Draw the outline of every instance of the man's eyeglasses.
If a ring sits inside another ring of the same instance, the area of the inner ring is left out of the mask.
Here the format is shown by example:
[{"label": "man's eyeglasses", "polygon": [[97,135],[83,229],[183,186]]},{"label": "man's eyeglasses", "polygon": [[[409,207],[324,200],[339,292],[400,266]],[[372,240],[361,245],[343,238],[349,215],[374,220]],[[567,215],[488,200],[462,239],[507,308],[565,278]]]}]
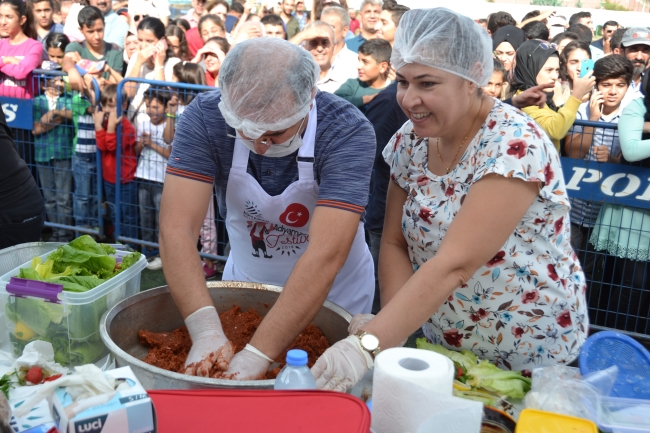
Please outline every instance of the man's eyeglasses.
[{"label": "man's eyeglasses", "polygon": [[[289,148],[300,132],[304,123],[306,115],[302,120],[296,132],[289,143],[286,145],[277,145],[272,143],[272,145],[281,146],[279,147]],[[256,140],[246,139],[242,137],[226,133],[226,136],[230,138],[238,139],[244,142],[248,143],[252,146],[254,146]],[[262,139],[260,143],[263,145],[267,145],[268,139]]]}]

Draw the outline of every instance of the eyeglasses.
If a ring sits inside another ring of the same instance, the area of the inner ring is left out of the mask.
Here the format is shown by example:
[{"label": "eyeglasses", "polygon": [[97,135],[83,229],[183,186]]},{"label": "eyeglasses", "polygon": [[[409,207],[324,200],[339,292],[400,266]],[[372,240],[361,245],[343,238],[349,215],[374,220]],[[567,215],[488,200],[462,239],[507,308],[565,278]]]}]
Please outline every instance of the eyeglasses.
[{"label": "eyeglasses", "polygon": [[558,45],[554,43],[542,42],[528,55],[531,56],[536,50],[540,48],[544,50],[551,50],[558,51]]},{"label": "eyeglasses", "polygon": [[[290,142],[286,145],[279,145],[280,147],[289,148],[300,132],[304,123],[306,115],[302,120],[296,132]],[[241,140],[248,143],[252,146],[254,146],[256,140],[252,140],[248,139],[227,133],[226,134],[227,137]],[[267,145],[268,139],[264,139],[259,142],[263,145]],[[278,145],[272,143],[272,145]]]}]

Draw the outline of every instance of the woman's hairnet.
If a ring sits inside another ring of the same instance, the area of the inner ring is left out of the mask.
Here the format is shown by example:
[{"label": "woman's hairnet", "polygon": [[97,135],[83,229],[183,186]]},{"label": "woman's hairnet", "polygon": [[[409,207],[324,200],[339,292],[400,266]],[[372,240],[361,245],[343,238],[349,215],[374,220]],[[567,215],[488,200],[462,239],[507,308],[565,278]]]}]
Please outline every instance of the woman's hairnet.
[{"label": "woman's hairnet", "polygon": [[307,115],[321,70],[309,52],[284,40],[272,38],[256,38],[236,44],[228,53],[221,67],[218,79],[221,94],[220,111],[228,125],[252,139],[259,138],[265,131],[276,131],[288,128]]},{"label": "woman's hairnet", "polygon": [[468,80],[482,87],[488,84],[493,71],[492,42],[487,32],[470,18],[444,8],[434,8],[432,9],[416,9],[406,12],[401,19],[395,35],[395,39],[391,61],[396,70],[409,63],[416,63],[449,72]]}]

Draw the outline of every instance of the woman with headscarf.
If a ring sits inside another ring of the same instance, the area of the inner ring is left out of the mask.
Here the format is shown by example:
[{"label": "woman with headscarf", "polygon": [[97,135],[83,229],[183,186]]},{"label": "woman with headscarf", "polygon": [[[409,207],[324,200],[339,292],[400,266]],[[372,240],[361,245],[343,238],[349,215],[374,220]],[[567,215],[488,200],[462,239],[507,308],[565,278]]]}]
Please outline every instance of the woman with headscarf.
[{"label": "woman with headscarf", "polygon": [[519,48],[526,40],[525,33],[520,28],[513,26],[503,26],[493,35],[492,43],[495,57],[503,64],[506,71],[511,72],[515,64],[515,58],[516,52]]},{"label": "woman with headscarf", "polygon": [[358,381],[373,364],[373,355],[386,348],[396,347],[421,325],[427,340],[454,350],[465,349],[506,369],[519,370],[542,364],[569,363],[576,359],[585,340],[588,325],[584,275],[570,243],[569,204],[558,155],[549,139],[533,121],[518,110],[486,96],[479,90],[491,77],[493,65],[491,42],[482,28],[471,19],[443,8],[407,11],[398,26],[391,63],[397,68],[397,100],[409,119],[386,146],[383,155],[391,170],[379,262],[382,309],[377,315],[356,315],[350,326],[350,336],[329,348],[312,368],[318,387],[343,391]]},{"label": "woman with headscarf", "polygon": [[[574,122],[583,97],[591,91],[595,83],[591,70],[585,78],[576,77],[573,81],[573,88],[570,96],[562,107],[558,110],[553,101],[553,88],[548,89],[547,104],[541,108],[536,106],[527,107],[522,110],[538,123],[552,140],[559,154],[560,151],[560,142],[567,134]],[[559,79],[559,55],[554,45],[538,40],[531,40],[523,43],[517,51],[516,58],[516,65],[514,73],[516,94],[541,84],[554,83]]]},{"label": "woman with headscarf", "polygon": [[[590,241],[598,251],[605,251],[607,255],[616,257],[615,266],[605,266],[613,268],[614,275],[612,280],[620,283],[608,287],[609,293],[598,298],[598,309],[610,312],[602,325],[627,331],[647,334],[650,330],[650,272],[648,265],[650,261],[650,210],[609,203],[605,203],[602,207],[592,233]],[[622,154],[627,164],[650,168],[650,110],[650,72],[646,71],[642,83],[642,90],[646,97],[633,100],[623,111],[618,124],[618,129]]]}]

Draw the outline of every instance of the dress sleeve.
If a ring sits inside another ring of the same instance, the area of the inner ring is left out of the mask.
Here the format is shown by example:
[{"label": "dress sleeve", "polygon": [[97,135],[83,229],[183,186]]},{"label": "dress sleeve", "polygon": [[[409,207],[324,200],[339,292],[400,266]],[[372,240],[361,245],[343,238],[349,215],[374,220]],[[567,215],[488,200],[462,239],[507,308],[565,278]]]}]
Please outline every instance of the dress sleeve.
[{"label": "dress sleeve", "polygon": [[569,204],[558,154],[553,144],[537,124],[518,110],[503,105],[499,108],[495,108],[486,121],[484,129],[480,132],[479,143],[475,156],[476,160],[473,183],[479,181],[488,174],[496,174],[509,178],[518,179],[528,182],[534,182],[539,184],[539,196],[546,200],[565,206],[569,209]]},{"label": "dress sleeve", "polygon": [[549,136],[553,140],[562,140],[568,133],[576,118],[576,114],[580,106],[581,102],[572,96],[570,96],[565,105],[556,112],[545,106],[544,108],[534,107],[526,107],[523,111],[527,114],[539,124]]},{"label": "dress sleeve", "polygon": [[627,161],[639,161],[650,157],[650,140],[641,140],[643,130],[644,118],[646,111],[642,98],[637,98],[630,103],[624,110],[618,124],[618,128],[620,140],[620,144],[623,155]]},{"label": "dress sleeve", "polygon": [[411,152],[413,145],[412,140],[422,140],[422,138],[415,137],[411,122],[407,121],[397,133],[395,133],[384,149],[382,155],[387,164],[390,166],[390,179],[403,189],[408,191],[409,167],[411,160]]}]

